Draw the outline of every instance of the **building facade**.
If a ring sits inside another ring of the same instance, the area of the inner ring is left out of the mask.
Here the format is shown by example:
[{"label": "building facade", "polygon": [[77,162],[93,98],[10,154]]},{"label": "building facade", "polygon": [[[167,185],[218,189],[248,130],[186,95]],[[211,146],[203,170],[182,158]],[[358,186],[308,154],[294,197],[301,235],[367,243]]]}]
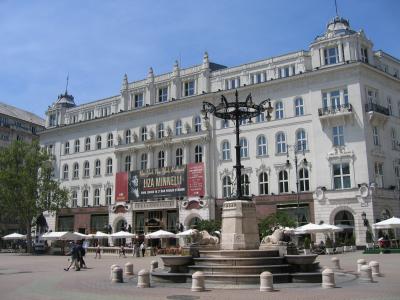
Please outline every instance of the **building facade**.
[{"label": "building facade", "polygon": [[[116,96],[77,106],[73,101],[73,97],[65,93],[47,111],[47,130],[41,134],[41,143],[54,154],[55,174],[71,192],[71,205],[57,216],[47,218],[54,229],[69,229],[91,231],[110,225],[114,231],[131,226],[131,231],[139,233],[148,232],[161,228],[173,231],[179,223],[189,227],[200,219],[219,219],[222,202],[234,192],[235,181],[233,167],[235,141],[232,123],[219,120],[212,116],[205,122],[200,115],[203,100],[218,104],[222,93],[232,101],[236,90],[243,101],[250,92],[255,103],[270,98],[274,109],[272,115],[262,114],[250,122],[241,121],[240,153],[244,167],[241,180],[245,194],[254,197],[259,219],[278,210],[283,210],[294,216],[300,224],[310,222],[335,224],[345,228],[344,234],[355,237],[357,244],[365,243],[367,225],[381,219],[400,214],[399,190],[400,186],[399,136],[400,132],[400,61],[382,51],[374,51],[372,43],[362,31],[351,30],[348,20],[336,17],[328,24],[325,32],[314,40],[307,51],[300,51],[232,67],[227,67],[210,62],[206,52],[200,65],[183,69],[176,62],[171,73],[156,76],[151,67],[145,80],[130,82],[125,74],[120,93]],[[156,190],[150,183],[154,176],[173,174],[178,167],[185,172],[186,184],[179,193],[167,193],[173,189]],[[147,188],[152,191],[133,196],[137,177],[141,191]],[[201,192],[190,193],[193,178],[197,178]],[[190,179],[193,164],[197,175]]]}]

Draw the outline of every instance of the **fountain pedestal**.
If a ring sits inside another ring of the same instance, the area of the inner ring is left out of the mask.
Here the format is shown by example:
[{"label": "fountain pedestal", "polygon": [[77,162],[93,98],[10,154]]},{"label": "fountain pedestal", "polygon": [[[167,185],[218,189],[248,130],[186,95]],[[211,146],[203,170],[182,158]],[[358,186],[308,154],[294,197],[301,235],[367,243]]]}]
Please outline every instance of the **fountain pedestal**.
[{"label": "fountain pedestal", "polygon": [[252,201],[238,200],[231,201],[228,201],[223,204],[222,217],[222,227],[221,246],[221,250],[241,250],[258,249],[260,244],[259,239],[259,234],[257,222],[255,205]]}]

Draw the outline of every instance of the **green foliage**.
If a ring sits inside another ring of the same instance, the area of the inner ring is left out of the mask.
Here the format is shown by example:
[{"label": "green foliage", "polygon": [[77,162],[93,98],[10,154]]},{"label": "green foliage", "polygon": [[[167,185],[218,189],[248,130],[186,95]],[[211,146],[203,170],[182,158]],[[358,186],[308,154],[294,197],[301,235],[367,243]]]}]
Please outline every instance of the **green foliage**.
[{"label": "green foliage", "polygon": [[333,244],[331,239],[328,237],[327,238],[325,242],[326,249],[327,248],[333,248]]},{"label": "green foliage", "polygon": [[201,231],[205,230],[211,234],[213,234],[215,230],[216,231],[221,231],[221,223],[220,221],[212,220],[200,220],[196,225],[196,229],[200,231]]},{"label": "green foliage", "polygon": [[276,227],[282,226],[283,227],[295,227],[296,225],[296,221],[290,216],[285,212],[281,211],[272,214],[261,220],[259,224],[259,230],[261,237],[262,238],[268,235],[271,235]]},{"label": "green foliage", "polygon": [[307,235],[304,240],[304,248],[306,249],[310,249],[311,243],[311,241],[309,237]]}]

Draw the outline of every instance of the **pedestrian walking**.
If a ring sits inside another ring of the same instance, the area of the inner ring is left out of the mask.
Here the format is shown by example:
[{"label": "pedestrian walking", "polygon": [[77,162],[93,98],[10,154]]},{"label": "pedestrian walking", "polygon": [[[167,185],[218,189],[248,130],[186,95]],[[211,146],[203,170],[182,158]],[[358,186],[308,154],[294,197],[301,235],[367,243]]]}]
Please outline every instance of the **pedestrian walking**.
[{"label": "pedestrian walking", "polygon": [[96,248],[95,255],[95,260],[96,258],[101,259],[101,249],[99,243]]},{"label": "pedestrian walking", "polygon": [[125,249],[123,245],[121,245],[119,253],[119,257],[124,256],[122,257],[126,258],[125,251]]},{"label": "pedestrian walking", "polygon": [[142,253],[142,257],[146,256],[145,255],[146,247],[143,241],[141,245],[140,244],[140,249]]},{"label": "pedestrian walking", "polygon": [[77,247],[78,251],[78,259],[80,267],[80,268],[84,268],[87,269],[87,268],[86,264],[84,260],[84,255],[85,257],[86,252],[81,243],[78,243]]},{"label": "pedestrian walking", "polygon": [[78,262],[79,256],[79,251],[77,245],[76,245],[72,242],[70,242],[70,247],[71,245],[70,252],[66,254],[71,256],[70,261],[71,259],[70,265],[66,268],[64,268],[65,271],[69,271],[70,267],[74,267],[76,271],[80,271],[79,260]]}]

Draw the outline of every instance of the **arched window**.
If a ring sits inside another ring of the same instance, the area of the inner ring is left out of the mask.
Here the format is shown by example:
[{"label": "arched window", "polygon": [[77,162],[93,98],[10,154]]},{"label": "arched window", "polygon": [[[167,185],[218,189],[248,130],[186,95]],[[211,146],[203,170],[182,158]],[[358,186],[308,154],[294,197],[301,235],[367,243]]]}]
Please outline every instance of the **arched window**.
[{"label": "arched window", "polygon": [[200,145],[196,145],[195,148],[195,163],[199,163],[202,162],[203,150],[202,146]]},{"label": "arched window", "polygon": [[257,137],[257,155],[259,156],[263,156],[267,155],[267,144],[266,137],[263,135],[261,135]]},{"label": "arched window", "polygon": [[87,137],[85,140],[85,151],[90,151],[91,147],[91,141],[90,137]]},{"label": "arched window", "polygon": [[63,179],[66,180],[68,179],[69,175],[69,167],[66,163],[63,167]]},{"label": "arched window", "polygon": [[269,193],[268,186],[268,174],[265,172],[263,172],[259,174],[259,194],[262,195],[267,195]]},{"label": "arched window", "polygon": [[72,199],[71,203],[72,201],[71,205],[73,208],[77,207],[78,203],[78,195],[77,191],[73,191],[72,194],[71,201]]},{"label": "arched window", "polygon": [[108,158],[106,162],[106,174],[108,175],[112,174],[113,170],[113,163],[112,158]]},{"label": "arched window", "polygon": [[131,143],[131,139],[132,135],[131,134],[131,130],[129,129],[128,128],[125,132],[125,142],[126,144],[130,144]]},{"label": "arched window", "polygon": [[112,199],[112,190],[109,186],[106,190],[106,205],[111,205]]},{"label": "arched window", "polygon": [[306,135],[306,133],[304,129],[301,129],[296,132],[296,137],[297,151],[304,151],[308,150],[307,140]]},{"label": "arched window", "polygon": [[69,142],[65,142],[64,150],[64,154],[69,154],[70,150],[70,143]]},{"label": "arched window", "polygon": [[230,144],[229,141],[224,141],[222,144],[222,160],[230,160],[231,158],[230,148]]},{"label": "arched window", "polygon": [[100,204],[100,189],[96,188],[94,191],[94,198],[93,205],[95,206],[99,206]]},{"label": "arched window", "polygon": [[300,192],[310,191],[309,184],[309,173],[308,169],[304,168],[302,168],[299,170],[299,174]]},{"label": "arched window", "polygon": [[296,116],[300,116],[304,115],[304,104],[303,99],[299,97],[295,99],[295,114]]},{"label": "arched window", "polygon": [[141,141],[146,141],[147,139],[147,129],[146,127],[142,127],[141,130]]},{"label": "arched window", "polygon": [[79,177],[79,165],[78,163],[74,163],[73,168],[73,179],[78,179]]},{"label": "arched window", "polygon": [[289,192],[288,179],[288,175],[287,171],[283,170],[279,172],[279,193],[287,193]]},{"label": "arched window", "polygon": [[240,157],[243,158],[247,158],[248,156],[248,142],[246,138],[241,138],[240,141]]},{"label": "arched window", "polygon": [[163,168],[165,165],[165,155],[164,150],[163,152],[162,150],[158,152],[158,168]]},{"label": "arched window", "polygon": [[250,195],[250,191],[249,189],[250,185],[249,176],[247,174],[243,174],[241,177],[241,185],[242,193],[244,196],[248,196]]},{"label": "arched window", "polygon": [[131,170],[131,157],[129,154],[127,157],[126,155],[125,162],[125,171],[128,172]]},{"label": "arched window", "polygon": [[223,193],[223,198],[226,198],[231,197],[232,191],[231,178],[228,176],[224,176],[222,181]]},{"label": "arched window", "polygon": [[280,102],[276,102],[275,107],[275,118],[278,119],[283,119],[284,117],[284,110],[283,103],[279,101]]},{"label": "arched window", "polygon": [[95,176],[100,176],[101,174],[101,164],[100,160],[96,160],[95,163]]},{"label": "arched window", "polygon": [[101,136],[97,136],[96,139],[96,147],[97,149],[101,149],[102,147],[102,140]]},{"label": "arched window", "polygon": [[181,148],[177,148],[176,151],[176,166],[182,166],[183,162],[183,149]]},{"label": "arched window", "polygon": [[109,148],[113,146],[113,134],[111,133],[109,133],[107,137],[107,147],[109,147]]},{"label": "arched window", "polygon": [[147,164],[148,158],[147,153],[143,153],[141,156],[141,170],[146,170],[147,168]]},{"label": "arched window", "polygon": [[158,138],[161,139],[164,137],[164,125],[165,124],[161,123],[159,124],[158,125],[157,130],[158,134]]},{"label": "arched window", "polygon": [[74,151],[76,153],[80,152],[80,141],[79,140],[75,140]]},{"label": "arched window", "polygon": [[201,122],[201,118],[200,116],[196,116],[194,119],[194,126],[195,132],[200,132],[202,131]]},{"label": "arched window", "polygon": [[286,153],[286,137],[284,133],[283,132],[279,132],[276,136],[276,143],[277,153]]},{"label": "arched window", "polygon": [[175,134],[176,136],[180,136],[182,133],[182,122],[181,120],[177,120],[175,123]]},{"label": "arched window", "polygon": [[89,178],[89,162],[87,161],[85,161],[84,164],[83,177],[87,178],[88,176]]},{"label": "arched window", "polygon": [[83,193],[82,201],[82,205],[83,207],[87,207],[89,204],[88,199],[89,201],[89,194],[88,190],[84,190]]}]

